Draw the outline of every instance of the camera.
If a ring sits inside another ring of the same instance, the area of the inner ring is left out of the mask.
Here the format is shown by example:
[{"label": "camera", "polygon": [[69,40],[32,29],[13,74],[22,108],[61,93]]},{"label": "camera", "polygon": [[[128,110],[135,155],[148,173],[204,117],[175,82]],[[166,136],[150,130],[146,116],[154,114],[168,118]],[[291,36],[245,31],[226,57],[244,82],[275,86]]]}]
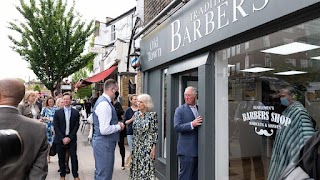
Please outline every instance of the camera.
[{"label": "camera", "polygon": [[23,145],[22,140],[18,132],[14,130],[10,129],[6,129],[4,130],[0,130],[0,168],[12,165],[17,162],[22,155],[23,151]]}]

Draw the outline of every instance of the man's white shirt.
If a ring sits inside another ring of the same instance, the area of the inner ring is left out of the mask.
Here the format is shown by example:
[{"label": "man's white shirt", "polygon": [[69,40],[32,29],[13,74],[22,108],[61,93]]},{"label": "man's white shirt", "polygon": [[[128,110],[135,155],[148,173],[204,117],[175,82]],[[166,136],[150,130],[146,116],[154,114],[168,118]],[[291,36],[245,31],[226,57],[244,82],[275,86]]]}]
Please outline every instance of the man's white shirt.
[{"label": "man's white shirt", "polygon": [[[110,125],[110,122],[112,118],[112,108],[107,101],[102,101],[96,106],[95,113],[96,114],[98,118],[99,124],[100,133],[103,135],[109,135],[117,132],[121,129],[120,125],[116,124],[117,125]],[[106,98],[107,98],[110,103],[112,103],[111,99],[107,94],[103,93],[102,95]]]},{"label": "man's white shirt", "polygon": [[[190,108],[196,119],[198,116],[198,111],[196,105],[189,105]],[[192,122],[190,122],[191,128],[192,129],[194,129],[193,125],[192,127]]]}]

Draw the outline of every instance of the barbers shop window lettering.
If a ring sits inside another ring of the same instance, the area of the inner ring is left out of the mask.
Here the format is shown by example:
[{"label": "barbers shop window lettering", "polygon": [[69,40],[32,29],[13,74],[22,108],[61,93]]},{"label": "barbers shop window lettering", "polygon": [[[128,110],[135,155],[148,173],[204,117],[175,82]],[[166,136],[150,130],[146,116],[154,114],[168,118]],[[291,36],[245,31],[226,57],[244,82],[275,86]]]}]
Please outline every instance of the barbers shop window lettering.
[{"label": "barbers shop window lettering", "polygon": [[[265,136],[269,137],[273,135],[275,131],[274,129],[280,129],[282,125],[277,123],[275,124],[269,122],[276,122],[276,121],[280,122],[280,119],[283,119],[283,125],[288,126],[286,125],[290,124],[288,118],[285,117],[280,114],[268,111],[269,110],[274,110],[273,106],[256,105],[250,106],[250,104],[257,104],[263,103],[256,101],[244,101],[239,104],[239,105],[235,115],[235,120],[238,121],[244,125],[246,124],[250,126],[254,126],[254,129],[250,129],[250,131],[255,131],[256,134],[261,136]],[[250,111],[246,111],[250,109],[253,109]]]},{"label": "barbers shop window lettering", "polygon": [[[250,111],[252,112],[247,112],[242,114],[243,120],[244,121],[256,120],[267,121],[271,118],[270,121],[281,125],[288,126],[291,122],[291,118],[285,116],[278,113],[273,112],[272,111],[270,116],[269,114],[271,113],[268,111]],[[270,128],[274,128],[276,127],[272,125],[274,124],[270,124],[266,125],[266,124],[262,126],[265,127]],[[279,129],[279,126],[276,126],[277,129]],[[253,125],[255,124],[253,123],[252,123]]]},{"label": "barbers shop window lettering", "polygon": [[[290,118],[278,113],[272,112],[275,108],[272,106],[256,105],[248,106],[248,104],[258,104],[262,103],[258,101],[244,101],[239,104],[239,105],[238,109],[235,115],[235,120],[238,121],[242,121],[242,123],[247,123],[251,126],[255,126],[254,130],[255,130],[256,134],[263,136],[263,135],[269,137],[273,135],[275,131],[274,129],[280,129],[283,127],[281,126],[286,126],[290,125],[292,121],[291,118]],[[252,109],[252,111],[248,111],[242,112],[245,110]],[[239,114],[242,110],[241,117]]]},{"label": "barbers shop window lettering", "polygon": [[[192,43],[203,37],[208,35],[212,33],[216,30],[219,30],[235,22],[251,15],[255,13],[264,9],[268,5],[269,0],[264,0],[263,2],[256,0],[254,1],[248,10],[243,7],[247,0],[210,0],[205,3],[197,8],[189,15],[191,23],[183,24],[184,20],[178,19],[171,23],[171,52],[178,50],[179,48]],[[231,6],[232,10],[229,14],[226,10]]]}]

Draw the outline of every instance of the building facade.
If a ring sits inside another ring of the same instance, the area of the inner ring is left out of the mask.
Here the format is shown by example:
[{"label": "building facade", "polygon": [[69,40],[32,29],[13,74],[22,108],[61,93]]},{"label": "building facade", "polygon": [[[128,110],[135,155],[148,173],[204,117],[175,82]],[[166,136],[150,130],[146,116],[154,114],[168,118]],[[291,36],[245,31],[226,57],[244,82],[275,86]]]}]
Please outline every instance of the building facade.
[{"label": "building facade", "polygon": [[198,101],[199,113],[203,119],[203,125],[199,128],[198,143],[198,175],[199,179],[267,179],[270,169],[270,164],[276,133],[283,127],[290,126],[291,118],[281,115],[286,107],[280,104],[279,90],[283,88],[290,87],[296,91],[294,98],[303,105],[318,127],[320,123],[320,70],[320,15],[318,11],[320,4],[320,0],[284,0],[280,1],[272,0],[241,0],[191,0],[181,2],[180,6],[153,30],[144,32],[140,45],[141,53],[142,91],[151,95],[155,103],[154,111],[158,112],[159,124],[159,140],[157,146],[156,171],[158,179],[177,179],[179,170],[176,148],[178,135],[173,129],[173,120],[175,109],[184,103],[183,95],[184,89],[188,86],[194,86],[198,88]]},{"label": "building facade", "polygon": [[[97,21],[95,23],[97,28],[95,33],[94,42],[94,47],[92,47],[92,51],[98,53],[94,60],[93,67],[93,76],[90,77],[84,80],[82,80],[81,84],[78,84],[79,87],[88,85],[94,83],[93,88],[93,93],[102,95],[103,91],[103,85],[105,80],[111,78],[117,80],[119,85],[120,97],[128,97],[128,93],[132,93],[132,88],[135,84],[136,78],[136,72],[134,68],[132,68],[130,62],[128,63],[131,57],[129,55],[133,52],[130,50],[139,45],[133,46],[131,38],[133,29],[136,25],[137,18],[136,11],[135,7],[115,18],[106,18],[106,23]],[[124,107],[128,106],[128,98],[122,98],[121,102]]]}]

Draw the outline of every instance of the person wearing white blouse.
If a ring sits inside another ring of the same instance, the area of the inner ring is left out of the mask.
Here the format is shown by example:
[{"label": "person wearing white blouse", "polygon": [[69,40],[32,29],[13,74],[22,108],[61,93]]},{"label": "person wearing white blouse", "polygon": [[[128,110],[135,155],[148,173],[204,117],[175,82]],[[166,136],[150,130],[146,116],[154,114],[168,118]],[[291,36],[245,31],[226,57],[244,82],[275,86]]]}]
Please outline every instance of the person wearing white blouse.
[{"label": "person wearing white blouse", "polygon": [[42,121],[40,118],[40,110],[38,106],[35,102],[36,98],[36,93],[33,91],[26,91],[23,100],[19,103],[18,107],[19,113],[27,117],[38,120],[42,122]]}]

